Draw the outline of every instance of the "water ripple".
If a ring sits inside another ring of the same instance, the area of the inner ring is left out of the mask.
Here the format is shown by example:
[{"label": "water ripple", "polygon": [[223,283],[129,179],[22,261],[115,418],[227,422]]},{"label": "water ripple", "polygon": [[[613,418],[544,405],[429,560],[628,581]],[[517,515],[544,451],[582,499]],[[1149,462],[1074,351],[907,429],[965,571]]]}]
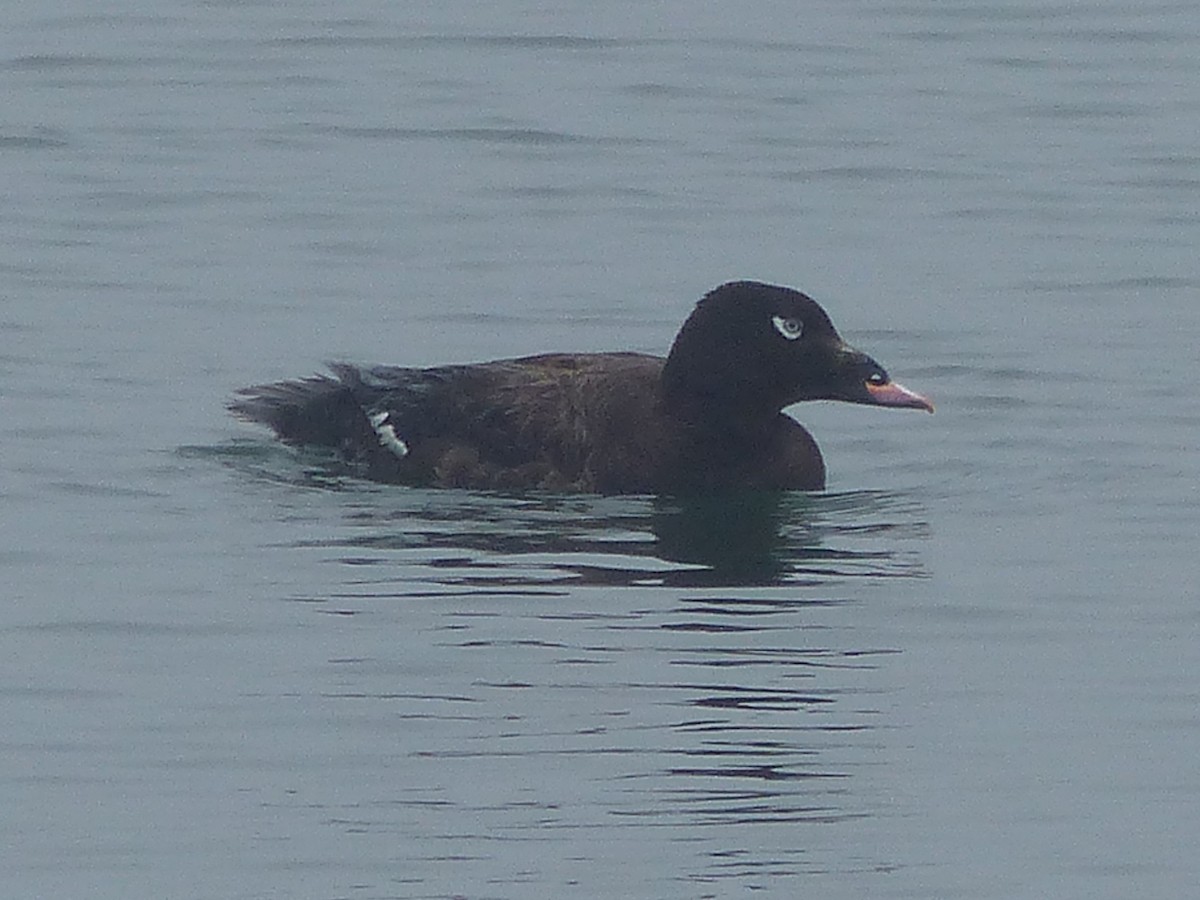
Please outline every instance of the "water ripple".
[{"label": "water ripple", "polygon": [[820,587],[847,581],[923,577],[918,549],[929,528],[919,505],[902,494],[866,491],[823,494],[742,492],[690,498],[607,497],[542,494],[510,495],[461,491],[390,488],[356,482],[326,458],[241,442],[212,448],[190,448],[184,452],[213,458],[250,476],[324,489],[342,498],[325,534],[300,536],[287,544],[296,549],[329,551],[336,562],[357,572],[339,598],[401,598],[440,592],[448,594],[625,586],[711,587],[785,585]]}]

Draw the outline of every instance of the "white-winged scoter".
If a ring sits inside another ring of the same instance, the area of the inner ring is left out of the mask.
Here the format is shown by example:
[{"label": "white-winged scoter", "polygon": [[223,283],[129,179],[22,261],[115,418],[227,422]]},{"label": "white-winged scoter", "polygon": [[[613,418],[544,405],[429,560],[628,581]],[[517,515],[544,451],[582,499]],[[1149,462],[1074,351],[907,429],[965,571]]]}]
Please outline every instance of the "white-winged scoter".
[{"label": "white-winged scoter", "polygon": [[824,310],[808,296],[790,288],[749,281],[725,283],[705,296],[686,320],[666,358],[633,352],[556,354],[429,368],[330,364],[333,374],[242,389],[229,407],[238,418],[267,425],[287,444],[331,447],[373,479],[401,484],[510,490],[519,489],[606,493],[673,493],[735,488],[819,490],[825,486],[825,463],[810,433],[781,410],[799,401],[824,399],[934,411],[930,401],[892,381],[877,362],[843,342]]}]

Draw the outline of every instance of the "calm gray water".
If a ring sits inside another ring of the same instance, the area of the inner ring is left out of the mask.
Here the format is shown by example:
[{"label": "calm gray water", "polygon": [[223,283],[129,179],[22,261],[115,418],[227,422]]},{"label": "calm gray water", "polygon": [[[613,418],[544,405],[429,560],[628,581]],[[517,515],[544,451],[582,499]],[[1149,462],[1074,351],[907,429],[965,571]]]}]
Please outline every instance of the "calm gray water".
[{"label": "calm gray water", "polygon": [[[0,880],[5,896],[229,898],[618,897],[1177,898],[1200,884],[1199,404],[1192,384],[1200,336],[1200,14],[1193,4],[1092,2],[647,4],[140,3],[108,14],[79,1],[10,10],[0,60],[5,112],[0,123],[0,580]],[[734,276],[781,281],[817,295],[846,335],[940,405],[935,417],[822,403],[794,409],[826,450],[828,493],[708,501],[422,492],[360,483],[227,418],[222,404],[236,386],[313,372],[329,357],[420,365],[570,349],[665,350],[693,301]]]}]

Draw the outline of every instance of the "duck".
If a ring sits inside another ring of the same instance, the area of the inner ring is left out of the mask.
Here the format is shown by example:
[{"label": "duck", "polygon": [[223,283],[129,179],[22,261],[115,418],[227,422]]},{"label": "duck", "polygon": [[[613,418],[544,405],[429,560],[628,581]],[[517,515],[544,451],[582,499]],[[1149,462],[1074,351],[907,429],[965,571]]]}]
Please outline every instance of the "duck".
[{"label": "duck", "polygon": [[327,448],[367,479],[401,485],[482,490],[612,494],[674,494],[744,489],[818,491],[826,487],[826,463],[811,433],[783,410],[802,401],[826,400],[934,412],[930,400],[892,380],[879,362],[844,342],[824,309],[808,295],[786,286],[744,280],[725,283],[703,295],[683,324],[666,357],[637,352],[555,353],[426,368],[328,363],[330,373],[243,388],[230,400],[229,411],[239,419],[267,426],[287,445]]}]

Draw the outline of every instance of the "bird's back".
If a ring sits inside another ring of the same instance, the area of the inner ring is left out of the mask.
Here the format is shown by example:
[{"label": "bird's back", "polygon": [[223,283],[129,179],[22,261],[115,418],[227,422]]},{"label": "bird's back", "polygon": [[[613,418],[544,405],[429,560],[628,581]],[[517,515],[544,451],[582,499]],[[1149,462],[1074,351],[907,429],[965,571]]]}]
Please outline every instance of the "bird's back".
[{"label": "bird's back", "polygon": [[333,446],[347,459],[364,465],[370,478],[401,483],[470,488],[637,492],[652,490],[664,439],[651,424],[662,418],[657,406],[663,358],[634,353],[552,354],[483,363],[432,368],[362,367],[338,363],[330,366],[335,375],[248,388],[231,406],[240,417],[271,426],[285,442]]}]

